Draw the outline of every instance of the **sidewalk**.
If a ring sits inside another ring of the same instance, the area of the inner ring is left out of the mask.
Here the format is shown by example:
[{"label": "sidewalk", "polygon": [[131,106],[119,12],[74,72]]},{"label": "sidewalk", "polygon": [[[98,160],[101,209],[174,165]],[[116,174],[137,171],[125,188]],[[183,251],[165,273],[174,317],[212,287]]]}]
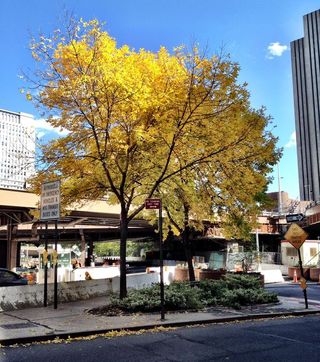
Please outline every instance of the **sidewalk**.
[{"label": "sidewalk", "polygon": [[128,330],[149,329],[158,326],[178,326],[209,323],[220,323],[241,320],[278,317],[283,316],[313,314],[320,313],[320,302],[309,300],[309,309],[305,309],[304,298],[289,298],[279,297],[280,302],[276,304],[251,306],[237,310],[222,308],[211,308],[205,311],[195,312],[166,313],[165,320],[160,321],[160,314],[138,314],[126,316],[108,317],[88,314],[86,311],[92,308],[105,305],[106,297],[97,298],[69,303],[59,304],[56,311],[53,306],[19,310],[0,313],[0,345],[9,345],[17,343],[27,343],[35,341],[51,340],[58,337],[63,338],[84,336],[120,330]]}]

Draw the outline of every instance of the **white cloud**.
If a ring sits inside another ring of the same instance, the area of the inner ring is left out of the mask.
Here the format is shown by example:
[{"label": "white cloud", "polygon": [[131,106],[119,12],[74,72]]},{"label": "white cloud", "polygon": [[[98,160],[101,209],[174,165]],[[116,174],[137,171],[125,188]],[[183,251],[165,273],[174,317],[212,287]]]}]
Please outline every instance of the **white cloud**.
[{"label": "white cloud", "polygon": [[278,42],[272,42],[274,43],[270,43],[267,48],[268,52],[267,56],[269,59],[273,59],[276,55],[278,57],[282,56],[283,53],[288,50],[288,46],[286,45],[282,45]]},{"label": "white cloud", "polygon": [[284,146],[287,148],[296,147],[296,132],[294,131],[291,135],[289,140],[287,144]]},{"label": "white cloud", "polygon": [[64,136],[68,134],[69,133],[68,131],[64,129],[58,128],[53,127],[51,124],[44,119],[38,119],[33,121],[33,125],[35,128],[37,133],[37,137],[39,138],[43,137],[46,133],[51,132],[53,132],[60,136]]},{"label": "white cloud", "polygon": [[39,139],[45,136],[46,132],[40,131],[41,130],[36,130],[36,134],[38,139]]}]

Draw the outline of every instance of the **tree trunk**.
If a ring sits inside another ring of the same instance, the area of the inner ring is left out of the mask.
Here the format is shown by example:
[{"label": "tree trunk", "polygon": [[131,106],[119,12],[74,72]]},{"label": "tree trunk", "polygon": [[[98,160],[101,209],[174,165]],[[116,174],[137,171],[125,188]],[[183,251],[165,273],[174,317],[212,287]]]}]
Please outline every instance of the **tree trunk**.
[{"label": "tree trunk", "polygon": [[192,252],[189,237],[189,227],[187,227],[187,231],[185,228],[184,232],[183,239],[184,248],[188,266],[189,276],[189,280],[191,281],[195,281],[195,277],[192,258]]},{"label": "tree trunk", "polygon": [[[189,281],[195,281],[195,277],[192,259],[192,253],[189,235],[190,235],[190,227],[189,227],[187,219],[185,219],[185,224],[183,233],[182,237],[184,249],[187,261],[189,274]],[[187,209],[185,212],[185,216],[187,217],[188,213]]]},{"label": "tree trunk", "polygon": [[126,212],[127,211],[121,211],[120,228],[120,299],[126,298],[127,294],[126,272],[126,246],[128,234],[128,216]]}]

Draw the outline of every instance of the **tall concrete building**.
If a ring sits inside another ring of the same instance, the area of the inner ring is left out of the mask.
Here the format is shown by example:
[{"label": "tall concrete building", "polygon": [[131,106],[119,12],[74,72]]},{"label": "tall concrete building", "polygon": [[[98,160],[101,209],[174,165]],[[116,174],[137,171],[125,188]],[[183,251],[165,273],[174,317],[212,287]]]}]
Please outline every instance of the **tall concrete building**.
[{"label": "tall concrete building", "polygon": [[35,130],[32,124],[33,116],[23,113],[16,113],[0,109],[0,188],[13,189],[19,190],[26,188],[26,180],[35,172]]},{"label": "tall concrete building", "polygon": [[304,33],[304,37],[291,43],[291,52],[293,81],[294,101],[298,159],[300,200],[320,201],[320,10],[318,10],[303,16]]}]

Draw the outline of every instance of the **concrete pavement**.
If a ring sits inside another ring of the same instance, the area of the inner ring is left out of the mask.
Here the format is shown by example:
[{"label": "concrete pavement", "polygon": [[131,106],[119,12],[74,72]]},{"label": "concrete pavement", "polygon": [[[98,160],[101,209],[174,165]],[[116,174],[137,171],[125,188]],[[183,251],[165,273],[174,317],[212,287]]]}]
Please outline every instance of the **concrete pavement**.
[{"label": "concrete pavement", "polygon": [[26,309],[0,313],[0,345],[11,345],[17,343],[29,343],[35,341],[51,340],[57,338],[63,338],[85,336],[122,330],[128,330],[149,329],[160,326],[174,327],[194,324],[219,323],[261,318],[268,318],[293,315],[294,316],[320,313],[320,302],[309,300],[309,308],[305,310],[304,298],[289,298],[279,297],[280,302],[275,304],[244,307],[240,310],[236,310],[228,308],[217,307],[198,312],[166,312],[165,321],[160,320],[160,313],[144,314],[137,314],[111,317],[88,314],[89,309],[105,305],[107,300],[104,296],[91,299],[69,303],[59,304],[56,310],[52,306]]}]

